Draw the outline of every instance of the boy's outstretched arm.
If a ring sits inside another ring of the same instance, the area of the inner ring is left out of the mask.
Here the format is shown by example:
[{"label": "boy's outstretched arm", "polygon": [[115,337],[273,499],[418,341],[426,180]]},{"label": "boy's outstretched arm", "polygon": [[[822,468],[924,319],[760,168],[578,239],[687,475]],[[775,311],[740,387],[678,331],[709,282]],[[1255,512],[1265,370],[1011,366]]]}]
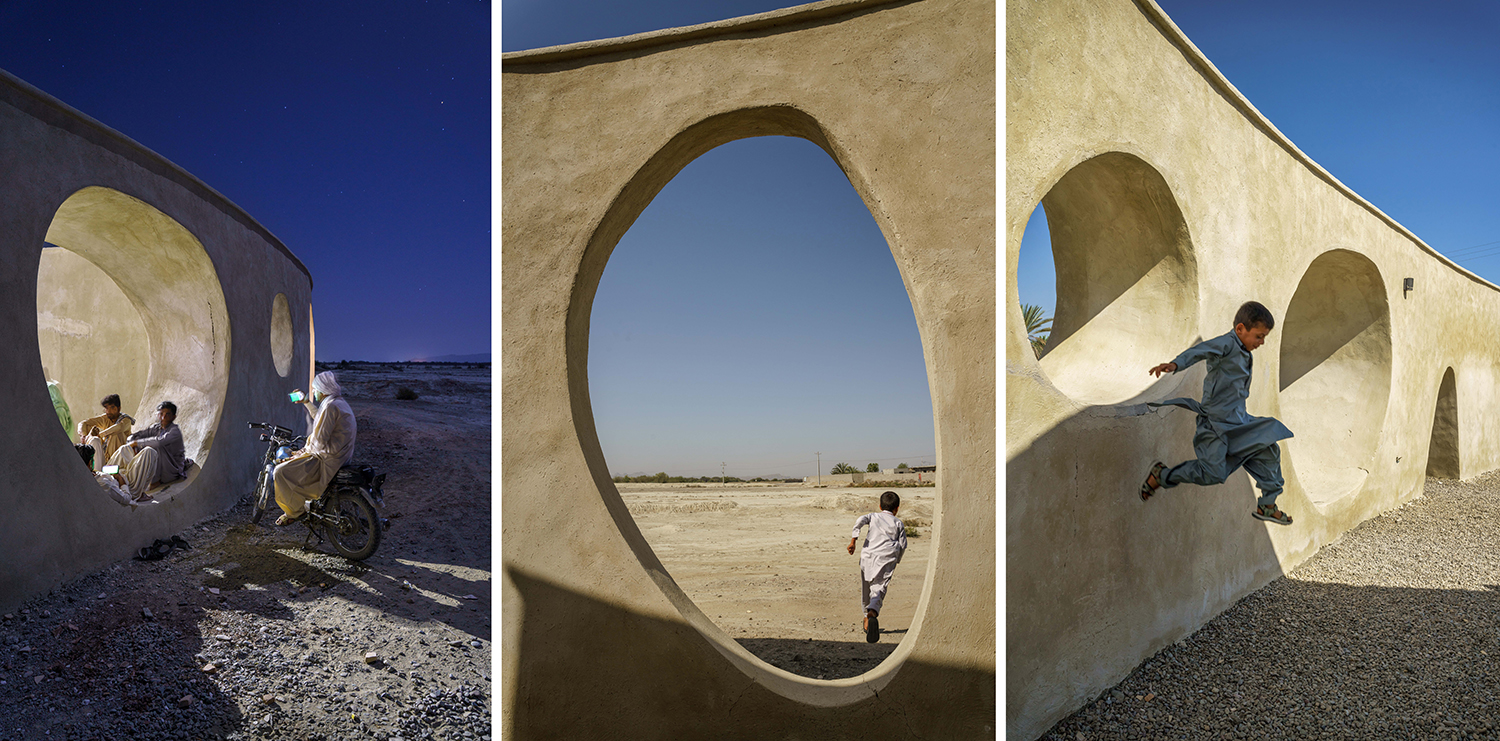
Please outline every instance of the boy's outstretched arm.
[{"label": "boy's outstretched arm", "polygon": [[1202,341],[1184,351],[1171,361],[1154,367],[1147,372],[1158,377],[1164,373],[1181,371],[1201,361],[1211,357],[1220,357],[1226,354],[1229,349],[1225,344],[1223,336]]}]

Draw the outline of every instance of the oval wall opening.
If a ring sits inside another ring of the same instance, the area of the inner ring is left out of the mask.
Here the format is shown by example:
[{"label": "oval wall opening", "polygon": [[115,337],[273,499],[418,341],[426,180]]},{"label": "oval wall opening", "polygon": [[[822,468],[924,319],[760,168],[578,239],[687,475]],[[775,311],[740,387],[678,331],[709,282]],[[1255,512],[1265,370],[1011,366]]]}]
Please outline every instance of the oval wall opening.
[{"label": "oval wall opening", "polygon": [[273,361],[277,374],[284,378],[290,374],[294,345],[294,330],[290,315],[288,300],[284,293],[277,293],[273,300],[270,330],[270,348]]},{"label": "oval wall opening", "polygon": [[1133,155],[1112,151],[1074,166],[1042,199],[1055,273],[1055,313],[1039,365],[1057,389],[1078,402],[1097,405],[1125,403],[1161,394],[1151,393],[1154,385],[1162,389],[1176,381],[1156,381],[1145,371],[1189,346],[1197,339],[1197,266],[1186,224],[1168,185],[1156,169]]},{"label": "oval wall opening", "polygon": [[[858,676],[875,668],[894,650],[912,623],[923,587],[937,489],[932,405],[916,318],[894,259],[871,214],[836,163],[819,146],[800,138],[771,136],[730,141],[693,160],[666,185],[615,247],[601,277],[589,322],[588,388],[597,435],[617,490],[640,530],[677,585],[720,630],[765,662],[816,681]],[[870,645],[859,630],[862,614],[858,556],[846,552],[855,518],[875,510],[885,490],[898,491],[910,537],[881,609],[880,641]]]},{"label": "oval wall opening", "polygon": [[1378,269],[1370,259],[1350,250],[1334,249],[1313,260],[1299,283],[1280,326],[1280,417],[1296,436],[1286,442],[1287,453],[1303,488],[1314,504],[1324,505],[1357,491],[1368,476],[1388,405],[1391,382],[1391,337],[1387,295]]},{"label": "oval wall opening", "polygon": [[[230,335],[227,308],[214,266],[199,241],[178,222],[147,203],[113,189],[89,186],[73,194],[59,206],[49,227],[43,252],[38,278],[39,353],[48,379],[58,381],[75,422],[101,414],[100,399],[111,392],[122,396],[122,412],[134,418],[136,431],[154,423],[157,404],[170,400],[176,404],[187,456],[196,462],[187,479],[169,485],[170,493],[157,490],[157,498],[174,496],[189,485],[210,454],[227,387]],[[68,436],[78,442],[76,428]]]}]

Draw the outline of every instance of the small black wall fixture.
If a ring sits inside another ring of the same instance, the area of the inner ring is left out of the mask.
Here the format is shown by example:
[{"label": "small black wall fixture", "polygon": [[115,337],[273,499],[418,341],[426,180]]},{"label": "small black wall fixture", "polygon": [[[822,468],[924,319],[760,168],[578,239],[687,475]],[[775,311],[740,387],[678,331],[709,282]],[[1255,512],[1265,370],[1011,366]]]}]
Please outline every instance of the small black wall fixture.
[{"label": "small black wall fixture", "polygon": [[1406,294],[1413,290],[1414,290],[1414,279],[1409,277],[1404,279],[1403,292],[1403,298],[1406,298]]}]

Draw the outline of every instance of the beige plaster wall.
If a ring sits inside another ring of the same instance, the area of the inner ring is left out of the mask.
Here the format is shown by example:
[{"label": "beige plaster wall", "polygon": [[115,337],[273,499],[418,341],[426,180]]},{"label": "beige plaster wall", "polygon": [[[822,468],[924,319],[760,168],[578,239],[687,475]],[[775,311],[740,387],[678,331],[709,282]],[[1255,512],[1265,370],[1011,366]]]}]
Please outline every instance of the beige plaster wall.
[{"label": "beige plaster wall", "polygon": [[[502,612],[502,733],[517,739],[584,738],[867,738],[872,727],[892,738],[989,738],[994,736],[994,495],[994,5],[967,1],[857,2],[838,0],[695,28],[503,56],[502,73]],[[945,482],[937,497],[932,555],[914,625],[888,660],[864,676],[831,682],[804,678],[769,666],[728,638],[678,588],[647,545],[616,491],[592,425],[586,363],[592,297],[612,248],[661,187],[687,163],[720,143],[757,135],[799,136],[816,143],[837,161],[874,216],[895,256],[918,322],[933,402],[936,447]]]},{"label": "beige plaster wall", "polygon": [[99,401],[108,394],[119,393],[123,410],[143,425],[150,421],[138,415],[149,364],[147,334],[139,313],[116,282],[93,263],[65,248],[43,249],[38,277],[37,318],[41,362],[47,379],[58,381],[75,423],[102,413]]},{"label": "beige plaster wall", "polygon": [[[0,507],[8,514],[0,520],[0,608],[8,608],[74,577],[133,554],[140,547],[232,505],[254,485],[259,443],[245,421],[270,421],[289,426],[302,424],[282,396],[305,379],[279,377],[270,344],[273,299],[285,293],[292,317],[307,317],[312,283],[306,269],[270,232],[218,193],[158,155],[9,74],[0,71],[0,404],[10,420],[0,428]],[[176,401],[189,455],[203,466],[191,483],[173,487],[163,503],[131,509],[105,498],[64,436],[37,438],[37,430],[57,427],[45,385],[48,370],[87,380],[63,387],[96,384],[94,394],[69,406],[93,410],[110,370],[81,366],[79,354],[69,353],[62,371],[42,363],[50,332],[45,315],[52,306],[65,314],[86,313],[92,305],[88,296],[59,294],[46,241],[84,258],[115,284],[133,308],[146,340],[128,354],[145,359],[144,380],[124,380],[125,407],[144,423],[159,399]],[[293,368],[310,364],[307,346],[293,350]],[[295,336],[310,337],[305,319],[294,327]]]},{"label": "beige plaster wall", "polygon": [[[1438,468],[1465,477],[1500,466],[1497,343],[1490,328],[1500,313],[1498,288],[1456,267],[1312,162],[1245,101],[1150,0],[1008,0],[1006,7],[1006,419],[1007,737],[1028,740],[1117,681],[1146,658],[1296,565],[1354,525],[1420,495],[1432,440],[1449,441]],[[1296,519],[1288,528],[1251,519],[1256,492],[1242,471],[1216,488],[1181,486],[1142,504],[1136,492],[1153,459],[1173,464],[1192,457],[1193,414],[1180,410],[1148,412],[1142,401],[1202,393],[1203,367],[1153,382],[1145,372],[1195,341],[1225,333],[1239,304],[1252,298],[1267,305],[1280,322],[1256,356],[1248,411],[1282,418],[1297,436],[1282,447],[1287,488],[1277,504]],[[1039,202],[1045,208],[1058,256],[1058,314],[1088,318],[1082,328],[1038,362],[1029,349],[1017,296],[1016,260],[1026,222]],[[1134,281],[1073,268],[1101,250]],[[1126,334],[1137,347],[1114,347],[1102,338]],[[1448,372],[1448,402],[1437,402]],[[1101,341],[1075,343],[1087,331]]]}]

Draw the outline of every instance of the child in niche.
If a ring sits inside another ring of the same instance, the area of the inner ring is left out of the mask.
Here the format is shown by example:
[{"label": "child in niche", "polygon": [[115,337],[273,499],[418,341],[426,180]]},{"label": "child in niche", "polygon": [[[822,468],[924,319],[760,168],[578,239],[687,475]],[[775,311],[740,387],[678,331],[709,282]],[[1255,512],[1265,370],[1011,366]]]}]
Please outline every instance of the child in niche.
[{"label": "child in niche", "polygon": [[1179,372],[1204,359],[1207,363],[1202,402],[1185,397],[1147,404],[1153,407],[1171,405],[1188,409],[1198,414],[1193,444],[1197,458],[1169,468],[1155,461],[1139,491],[1142,501],[1148,500],[1159,488],[1170,488],[1185,482],[1204,486],[1222,483],[1242,465],[1262,492],[1252,517],[1287,526],[1293,520],[1274,505],[1283,487],[1278,441],[1293,437],[1293,433],[1275,418],[1249,416],[1245,406],[1251,380],[1253,363],[1251,352],[1260,347],[1274,326],[1274,318],[1262,304],[1252,301],[1244,303],[1235,314],[1233,331],[1190,347],[1170,362],[1149,369],[1157,377],[1166,372]]},{"label": "child in niche", "polygon": [[900,504],[899,495],[892,491],[885,491],[880,498],[880,511],[863,515],[855,522],[847,552],[853,555],[861,527],[868,526],[867,537],[860,557],[862,601],[865,612],[864,628],[867,642],[874,643],[879,639],[878,613],[893,573],[907,546],[904,523],[895,516]]}]

